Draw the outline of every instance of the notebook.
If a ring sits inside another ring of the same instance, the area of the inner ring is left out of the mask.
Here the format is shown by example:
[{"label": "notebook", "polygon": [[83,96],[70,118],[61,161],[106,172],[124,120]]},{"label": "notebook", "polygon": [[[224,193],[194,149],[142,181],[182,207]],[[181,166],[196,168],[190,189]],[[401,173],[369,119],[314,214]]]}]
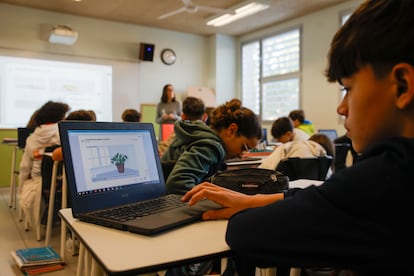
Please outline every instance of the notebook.
[{"label": "notebook", "polygon": [[335,129],[319,129],[318,132],[324,134],[333,141],[338,137],[337,132]]},{"label": "notebook", "polygon": [[[220,206],[209,200],[202,201],[193,206],[180,202],[181,195],[167,195],[153,126],[151,123],[63,121],[59,123],[59,129],[68,185],[72,201],[72,210],[73,216],[83,221],[109,227],[146,235],[154,235],[201,219],[201,214],[206,211]],[[150,215],[140,214],[147,211],[141,205],[147,205],[154,200],[163,202],[173,200],[174,208],[161,211],[162,207],[157,207],[157,213]],[[128,217],[118,213],[120,208],[124,210],[134,208],[134,214]]]}]

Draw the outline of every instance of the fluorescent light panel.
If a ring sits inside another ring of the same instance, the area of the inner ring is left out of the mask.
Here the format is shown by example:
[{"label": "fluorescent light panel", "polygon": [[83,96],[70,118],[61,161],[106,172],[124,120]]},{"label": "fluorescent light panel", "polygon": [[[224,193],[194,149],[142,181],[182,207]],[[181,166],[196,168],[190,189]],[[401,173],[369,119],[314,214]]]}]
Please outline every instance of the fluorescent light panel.
[{"label": "fluorescent light panel", "polygon": [[235,9],[233,14],[231,14],[227,13],[220,16],[212,19],[207,22],[206,24],[211,26],[218,27],[225,25],[237,20],[251,15],[266,9],[270,6],[267,4],[256,2],[249,2]]}]

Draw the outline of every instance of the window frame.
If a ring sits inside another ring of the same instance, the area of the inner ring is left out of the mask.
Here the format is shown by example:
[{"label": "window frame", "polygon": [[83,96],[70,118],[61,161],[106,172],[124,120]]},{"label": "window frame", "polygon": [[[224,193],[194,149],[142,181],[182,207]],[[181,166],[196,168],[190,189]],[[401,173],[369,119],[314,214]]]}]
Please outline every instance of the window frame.
[{"label": "window frame", "polygon": [[[241,77],[241,98],[244,99],[244,93],[247,93],[244,91],[243,78],[244,74],[243,67],[243,47],[246,45],[257,42],[259,43],[259,78],[258,82],[259,86],[259,111],[258,109],[259,114],[257,114],[262,123],[270,123],[274,121],[274,119],[269,119],[263,118],[263,109],[264,93],[263,88],[266,83],[288,80],[293,79],[298,79],[298,100],[297,109],[301,108],[302,102],[302,91],[303,93],[302,85],[303,61],[302,63],[303,51],[303,28],[302,24],[298,24],[300,25],[291,26],[287,28],[246,41],[242,42],[240,46],[240,55],[241,63],[240,67]],[[299,34],[298,36],[299,42],[298,61],[299,65],[298,67],[298,71],[281,74],[277,74],[269,76],[263,77],[263,41],[267,39],[288,33],[297,30]],[[286,116],[289,114],[276,114],[276,117],[281,116]]]}]

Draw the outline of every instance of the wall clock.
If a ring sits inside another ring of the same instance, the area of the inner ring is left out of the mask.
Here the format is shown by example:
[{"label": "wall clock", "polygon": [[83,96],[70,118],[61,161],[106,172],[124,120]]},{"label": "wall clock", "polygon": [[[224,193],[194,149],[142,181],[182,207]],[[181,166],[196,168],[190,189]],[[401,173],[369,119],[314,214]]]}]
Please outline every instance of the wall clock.
[{"label": "wall clock", "polygon": [[164,64],[168,65],[172,65],[176,60],[176,56],[175,52],[171,49],[167,48],[167,49],[162,50],[161,55],[161,59]]}]

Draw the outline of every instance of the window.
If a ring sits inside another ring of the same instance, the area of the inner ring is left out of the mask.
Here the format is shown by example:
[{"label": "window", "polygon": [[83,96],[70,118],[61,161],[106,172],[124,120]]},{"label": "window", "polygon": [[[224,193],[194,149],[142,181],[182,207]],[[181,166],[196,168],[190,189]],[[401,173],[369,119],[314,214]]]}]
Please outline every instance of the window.
[{"label": "window", "polygon": [[272,121],[281,116],[286,116],[291,110],[299,108],[300,80],[300,29],[296,28],[285,32],[281,33],[242,45],[242,100],[244,105],[252,110],[261,117],[262,121]]}]

